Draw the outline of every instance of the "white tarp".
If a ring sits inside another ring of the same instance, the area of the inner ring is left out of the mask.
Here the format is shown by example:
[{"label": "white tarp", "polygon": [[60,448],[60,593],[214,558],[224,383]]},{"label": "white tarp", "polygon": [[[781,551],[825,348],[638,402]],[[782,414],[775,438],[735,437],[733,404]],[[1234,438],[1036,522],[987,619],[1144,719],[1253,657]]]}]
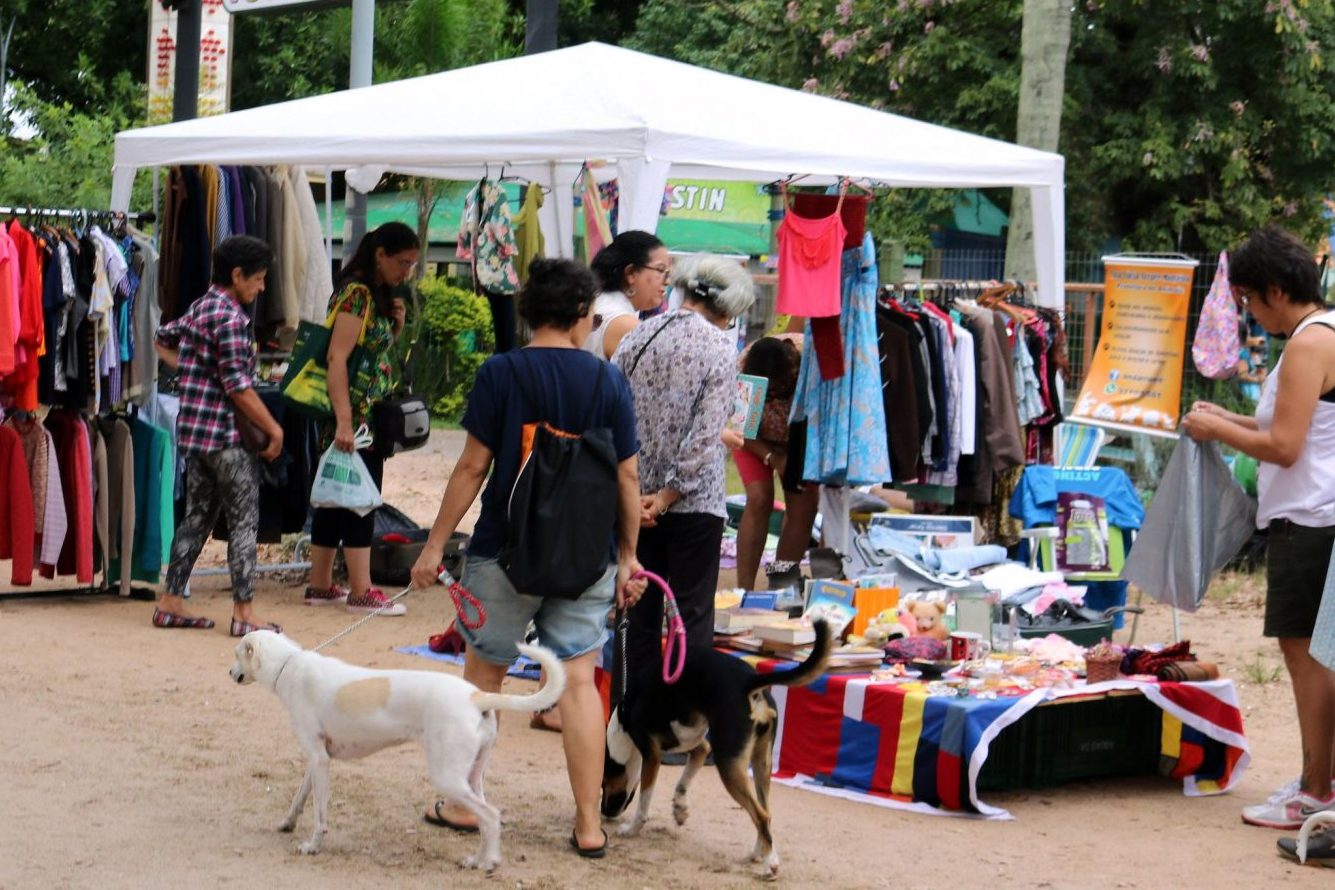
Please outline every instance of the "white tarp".
[{"label": "white tarp", "polygon": [[1064,284],[1064,159],[1057,155],[928,124],[840,101],[753,81],[602,44],[592,44],[177,123],[122,132],[116,138],[112,208],[126,209],[137,168],[189,163],[234,164],[300,164],[370,173],[389,171],[448,179],[469,179],[505,169],[554,188],[543,228],[565,256],[570,254],[570,221],[558,218],[557,207],[568,208],[571,183],[583,162],[601,159],[615,165],[622,182],[622,226],[653,229],[667,176],[767,182],[793,174],[811,176],[811,184],[846,176],[902,187],[1029,187],[1032,191],[1040,300],[1060,308]]}]

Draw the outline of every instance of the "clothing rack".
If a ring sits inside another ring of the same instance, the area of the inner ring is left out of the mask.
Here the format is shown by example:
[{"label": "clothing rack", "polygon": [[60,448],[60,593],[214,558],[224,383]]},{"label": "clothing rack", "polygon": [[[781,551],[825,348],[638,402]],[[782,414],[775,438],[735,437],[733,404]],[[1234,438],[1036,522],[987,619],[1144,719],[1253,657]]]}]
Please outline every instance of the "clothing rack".
[{"label": "clothing rack", "polygon": [[15,216],[67,218],[82,218],[93,220],[100,218],[123,218],[129,221],[146,222],[156,222],[156,214],[149,212],[132,212],[101,210],[93,210],[82,208],[56,208],[25,206],[0,206],[0,216]]}]

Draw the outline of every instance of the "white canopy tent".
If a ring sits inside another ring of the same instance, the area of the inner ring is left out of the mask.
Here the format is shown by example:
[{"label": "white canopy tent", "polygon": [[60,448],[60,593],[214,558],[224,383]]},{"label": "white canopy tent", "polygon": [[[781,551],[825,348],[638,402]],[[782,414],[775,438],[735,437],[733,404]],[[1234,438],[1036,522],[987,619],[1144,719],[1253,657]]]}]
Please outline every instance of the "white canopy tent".
[{"label": "white canopy tent", "polygon": [[900,187],[1027,187],[1031,190],[1040,302],[1060,309],[1064,290],[1064,159],[1057,155],[928,124],[849,103],[748,80],[607,45],[593,44],[199,119],[123,132],[116,136],[112,208],[127,209],[137,169],[177,164],[295,164],[346,170],[353,186],[369,190],[385,171],[465,181],[504,169],[552,188],[541,220],[546,237],[561,255],[573,254],[572,185],[585,161],[613,164],[621,184],[621,228],[655,230],[667,177],[767,182],[795,174],[825,184],[844,176]]}]

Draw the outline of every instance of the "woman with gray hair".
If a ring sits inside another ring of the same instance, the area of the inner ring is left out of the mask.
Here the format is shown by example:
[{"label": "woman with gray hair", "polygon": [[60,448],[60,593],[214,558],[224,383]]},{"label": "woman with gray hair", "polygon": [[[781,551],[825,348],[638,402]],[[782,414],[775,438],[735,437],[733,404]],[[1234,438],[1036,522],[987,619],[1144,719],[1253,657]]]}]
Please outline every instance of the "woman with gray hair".
[{"label": "woman with gray hair", "polygon": [[[754,287],[746,270],[736,261],[707,254],[680,268],[674,278],[683,295],[680,308],[642,322],[622,339],[611,360],[630,380],[639,432],[642,510],[638,557],[644,568],[664,578],[674,590],[686,629],[688,647],[712,645],[714,596],[718,578],[719,552],[725,517],[725,448],[721,435],[736,393],[736,349],[734,339],[724,331],[755,302]],[[630,616],[627,650],[630,680],[659,664],[663,594],[652,585]]]}]

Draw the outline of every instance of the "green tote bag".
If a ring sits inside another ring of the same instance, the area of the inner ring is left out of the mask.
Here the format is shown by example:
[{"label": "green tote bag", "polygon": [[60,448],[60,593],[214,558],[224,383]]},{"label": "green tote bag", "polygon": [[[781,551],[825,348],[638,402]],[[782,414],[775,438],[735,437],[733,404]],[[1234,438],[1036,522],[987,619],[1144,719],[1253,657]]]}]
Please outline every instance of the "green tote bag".
[{"label": "green tote bag", "polygon": [[[338,313],[337,308],[331,312],[323,325],[303,320],[299,326],[289,365],[281,384],[281,395],[290,408],[309,418],[317,420],[331,419],[334,415],[328,391],[327,357],[333,324]],[[368,301],[360,336],[347,361],[350,400],[355,404],[360,396],[368,391],[375,378],[377,367],[373,354],[363,346],[373,305]]]}]

